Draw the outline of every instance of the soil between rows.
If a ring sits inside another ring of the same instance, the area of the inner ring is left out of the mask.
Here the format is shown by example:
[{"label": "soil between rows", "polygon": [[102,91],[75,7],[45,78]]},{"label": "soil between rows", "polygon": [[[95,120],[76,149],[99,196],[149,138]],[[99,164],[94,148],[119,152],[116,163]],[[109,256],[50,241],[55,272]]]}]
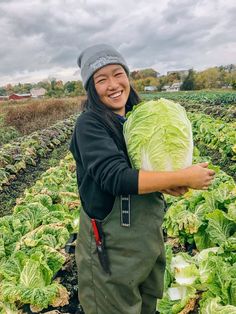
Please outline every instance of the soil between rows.
[{"label": "soil between rows", "polygon": [[3,191],[0,192],[0,217],[7,215],[12,213],[12,209],[16,203],[16,199],[22,196],[25,189],[35,184],[35,183],[39,178],[41,174],[51,167],[57,166],[59,161],[65,157],[69,150],[69,146],[70,138],[63,143],[59,146],[55,148],[45,157],[37,160],[36,166],[27,166],[27,169],[19,174],[16,180],[10,183],[10,185],[5,187]]}]

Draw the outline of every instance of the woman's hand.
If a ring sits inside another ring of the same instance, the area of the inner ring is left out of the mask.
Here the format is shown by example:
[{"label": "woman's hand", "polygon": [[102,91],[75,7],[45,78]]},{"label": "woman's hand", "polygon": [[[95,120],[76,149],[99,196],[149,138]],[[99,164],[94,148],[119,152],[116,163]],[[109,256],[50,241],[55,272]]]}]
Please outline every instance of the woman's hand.
[{"label": "woman's hand", "polygon": [[206,162],[204,163],[200,163],[189,167],[182,170],[185,174],[187,182],[187,186],[190,188],[195,189],[201,189],[206,190],[212,182],[214,178],[215,173],[212,169],[208,169],[208,163]]},{"label": "woman's hand", "polygon": [[187,192],[188,192],[189,189],[186,187],[177,187],[175,188],[167,189],[160,191],[161,193],[168,194],[172,196],[178,197],[179,196],[183,195]]},{"label": "woman's hand", "polygon": [[138,183],[138,194],[143,194],[150,193],[158,191],[162,191],[165,193],[175,196],[179,196],[185,193],[182,187],[203,190],[208,188],[214,178],[215,172],[208,168],[208,163],[200,163],[184,169],[173,171],[151,171],[139,170]]}]

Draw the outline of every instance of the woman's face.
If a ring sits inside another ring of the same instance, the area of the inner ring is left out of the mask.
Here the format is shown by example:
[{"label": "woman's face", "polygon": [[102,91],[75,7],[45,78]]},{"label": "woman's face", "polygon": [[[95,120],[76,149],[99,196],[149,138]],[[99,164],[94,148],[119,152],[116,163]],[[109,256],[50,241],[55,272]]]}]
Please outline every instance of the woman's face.
[{"label": "woman's face", "polygon": [[103,67],[96,72],[93,76],[96,91],[101,101],[114,112],[123,116],[125,115],[125,107],[130,91],[130,85],[129,80],[126,73],[124,69],[121,65],[116,64],[112,64]]}]

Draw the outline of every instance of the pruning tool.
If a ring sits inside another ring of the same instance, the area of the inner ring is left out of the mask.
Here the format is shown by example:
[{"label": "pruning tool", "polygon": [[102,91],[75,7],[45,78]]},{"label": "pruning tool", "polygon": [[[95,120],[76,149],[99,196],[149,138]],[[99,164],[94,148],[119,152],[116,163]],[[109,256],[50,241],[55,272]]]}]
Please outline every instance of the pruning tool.
[{"label": "pruning tool", "polygon": [[95,219],[91,219],[92,229],[93,227],[93,232],[96,244],[97,251],[99,260],[102,267],[105,272],[110,275],[111,274],[109,266],[109,262],[107,253],[105,247],[105,239],[104,235],[102,231],[102,227],[101,222],[100,222]]}]

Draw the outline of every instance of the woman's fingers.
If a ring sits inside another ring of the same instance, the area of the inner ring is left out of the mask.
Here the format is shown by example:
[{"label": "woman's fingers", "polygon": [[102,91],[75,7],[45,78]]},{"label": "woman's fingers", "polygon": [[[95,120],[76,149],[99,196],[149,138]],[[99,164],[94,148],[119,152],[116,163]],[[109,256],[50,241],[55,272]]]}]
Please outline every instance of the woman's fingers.
[{"label": "woman's fingers", "polygon": [[202,163],[196,164],[204,168],[207,168],[209,164],[208,162],[204,162]]},{"label": "woman's fingers", "polygon": [[181,187],[181,190],[184,195],[186,192],[188,192],[189,188],[188,190],[188,187]]},{"label": "woman's fingers", "polygon": [[210,176],[214,176],[215,175],[215,171],[211,169],[207,169],[208,175]]},{"label": "woman's fingers", "polygon": [[162,191],[162,193],[167,194],[174,196],[179,196],[178,193],[169,189],[166,189]]},{"label": "woman's fingers", "polygon": [[188,188],[184,187],[175,187],[177,188],[163,190],[162,192],[166,194],[168,194],[174,196],[180,196],[184,194],[188,191]]},{"label": "woman's fingers", "polygon": [[212,183],[212,178],[211,178],[207,180],[206,180],[204,185],[202,189],[207,190]]},{"label": "woman's fingers", "polygon": [[181,194],[181,195],[185,194],[188,190],[188,188],[186,187],[177,187],[173,189],[175,191]]}]

